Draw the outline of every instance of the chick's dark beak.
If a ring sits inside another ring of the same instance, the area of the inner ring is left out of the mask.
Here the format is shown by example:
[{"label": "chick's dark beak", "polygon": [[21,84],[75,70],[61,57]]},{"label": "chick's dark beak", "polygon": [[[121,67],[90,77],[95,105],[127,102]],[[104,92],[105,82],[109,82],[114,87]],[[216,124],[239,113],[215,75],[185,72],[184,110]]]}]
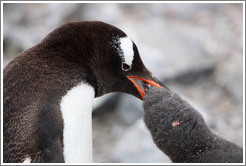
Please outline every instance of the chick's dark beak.
[{"label": "chick's dark beak", "polygon": [[143,90],[141,89],[139,85],[138,85],[134,79],[136,79],[142,81],[142,83],[147,84],[151,86],[158,87],[158,88],[162,88],[165,86],[159,85],[162,83],[157,83],[157,81],[149,80],[150,79],[145,79],[140,77],[134,76],[127,76],[127,78],[131,81],[138,91],[142,98],[143,100],[145,96],[145,89],[146,85],[144,86],[143,84]]}]

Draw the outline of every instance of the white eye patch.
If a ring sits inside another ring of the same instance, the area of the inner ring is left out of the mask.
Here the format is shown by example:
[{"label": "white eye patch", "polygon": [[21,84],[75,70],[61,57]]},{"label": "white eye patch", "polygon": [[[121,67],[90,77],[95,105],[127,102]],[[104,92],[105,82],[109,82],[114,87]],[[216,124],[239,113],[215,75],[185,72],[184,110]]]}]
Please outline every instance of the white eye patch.
[{"label": "white eye patch", "polygon": [[123,71],[127,71],[131,70],[132,63],[134,58],[133,44],[132,40],[127,37],[123,37],[121,38],[117,38],[115,42],[118,46],[119,47],[116,47],[117,50],[122,62],[122,66],[121,67]]}]

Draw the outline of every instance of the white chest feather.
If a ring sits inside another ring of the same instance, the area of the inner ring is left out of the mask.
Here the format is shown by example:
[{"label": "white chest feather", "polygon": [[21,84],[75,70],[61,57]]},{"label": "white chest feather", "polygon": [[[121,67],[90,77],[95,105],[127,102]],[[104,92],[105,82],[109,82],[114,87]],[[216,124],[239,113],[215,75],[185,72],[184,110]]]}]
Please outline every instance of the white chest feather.
[{"label": "white chest feather", "polygon": [[87,163],[92,162],[92,108],[92,104],[94,97],[95,93],[93,88],[86,84],[82,83],[68,91],[66,95],[62,99],[60,104],[61,106],[61,110],[64,123],[63,139],[64,147],[64,158],[66,163]]}]

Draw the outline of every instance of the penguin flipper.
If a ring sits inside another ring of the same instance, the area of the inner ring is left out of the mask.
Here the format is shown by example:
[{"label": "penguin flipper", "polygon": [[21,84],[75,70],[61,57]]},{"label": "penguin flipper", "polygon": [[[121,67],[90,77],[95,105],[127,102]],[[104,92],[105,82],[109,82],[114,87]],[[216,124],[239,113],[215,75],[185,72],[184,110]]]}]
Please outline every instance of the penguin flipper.
[{"label": "penguin flipper", "polygon": [[38,118],[39,120],[37,134],[38,132],[38,141],[37,143],[38,147],[35,154],[31,156],[31,162],[34,163],[64,163],[63,148],[63,122],[61,116],[60,109],[59,111],[59,106],[54,105],[50,103],[46,103],[46,105],[42,107]]},{"label": "penguin flipper", "polygon": [[35,155],[33,159],[32,157],[31,163],[64,163],[65,161],[64,162],[63,150],[61,145],[58,144],[60,143],[55,143],[53,144],[42,151],[36,154]]}]

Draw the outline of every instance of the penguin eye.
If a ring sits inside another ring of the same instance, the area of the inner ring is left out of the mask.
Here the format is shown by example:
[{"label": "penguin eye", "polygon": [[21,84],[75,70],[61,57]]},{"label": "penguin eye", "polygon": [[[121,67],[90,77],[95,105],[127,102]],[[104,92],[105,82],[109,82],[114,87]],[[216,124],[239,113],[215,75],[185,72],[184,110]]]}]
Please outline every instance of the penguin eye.
[{"label": "penguin eye", "polygon": [[131,66],[125,63],[122,64],[122,69],[123,71],[127,71],[131,70]]}]

